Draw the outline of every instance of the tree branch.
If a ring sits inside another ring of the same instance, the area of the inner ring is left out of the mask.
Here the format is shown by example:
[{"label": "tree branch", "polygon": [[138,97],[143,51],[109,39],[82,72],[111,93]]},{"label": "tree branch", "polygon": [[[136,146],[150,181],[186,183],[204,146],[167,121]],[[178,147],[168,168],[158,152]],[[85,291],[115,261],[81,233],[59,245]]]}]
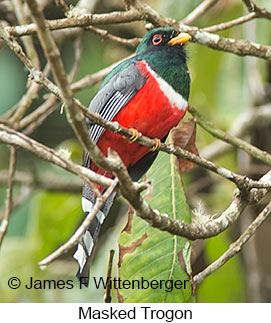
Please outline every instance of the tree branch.
[{"label": "tree branch", "polygon": [[189,108],[189,112],[196,118],[198,124],[203,128],[209,133],[215,137],[234,146],[243,150],[251,156],[267,164],[271,164],[271,155],[267,152],[260,149],[250,144],[245,141],[221,130],[222,129],[215,128],[213,124],[205,119],[195,108],[190,106]]},{"label": "tree branch", "polygon": [[[157,26],[172,26],[188,33],[193,37],[193,41],[199,44],[218,50],[229,52],[237,55],[244,56],[249,55],[269,60],[271,59],[271,46],[263,45],[244,40],[239,40],[223,37],[216,34],[209,33],[203,29],[198,29],[197,27],[193,27],[180,23],[173,19],[163,17],[156,12],[149,6],[138,1],[132,1],[134,7],[128,11],[120,12],[114,12],[107,14],[84,14],[77,14],[68,18],[53,20],[47,20],[46,23],[51,31],[65,28],[78,27],[82,28],[90,25],[129,22],[137,20],[147,20]],[[25,35],[29,35],[37,32],[37,26],[33,24],[19,26],[5,27],[5,30],[11,35],[18,37]]]},{"label": "tree branch", "polygon": [[220,31],[231,28],[238,25],[245,23],[252,20],[253,19],[257,18],[257,14],[254,12],[241,17],[234,19],[230,21],[221,23],[216,25],[203,28],[202,27],[202,31],[211,32],[209,33]]},{"label": "tree branch", "polygon": [[[218,218],[209,220],[203,223],[196,223],[188,224],[171,218],[166,214],[162,214],[157,210],[153,210],[147,202],[139,194],[139,189],[130,178],[126,169],[117,155],[113,151],[109,154],[119,162],[119,166],[116,170],[115,173],[119,180],[120,191],[122,195],[134,209],[137,216],[138,216],[145,220],[153,226],[169,233],[187,238],[190,240],[201,239],[205,239],[217,235],[225,230],[236,221],[247,205],[255,200],[263,197],[271,189],[263,189],[259,190],[255,189],[246,197],[239,192],[235,194],[235,197],[230,205]],[[258,181],[261,183],[270,183],[271,179],[271,170]]]},{"label": "tree branch", "polygon": [[210,265],[201,272],[193,277],[193,283],[195,287],[199,285],[202,281],[223,265],[241,250],[242,246],[254,235],[256,231],[260,226],[267,218],[267,217],[271,215],[271,201],[264,209],[250,225],[247,229],[235,242],[231,244],[228,250],[220,257]]},{"label": "tree branch", "polygon": [[219,1],[217,0],[205,0],[199,5],[182,20],[181,23],[189,25],[193,24],[192,23],[203,15]]},{"label": "tree branch", "polygon": [[90,31],[99,36],[103,39],[106,40],[110,40],[119,44],[123,45],[132,49],[135,49],[139,44],[141,40],[142,39],[137,38],[129,39],[122,38],[111,34],[106,30],[99,28],[97,28],[92,26],[88,26],[84,28],[86,29],[84,30]]},{"label": "tree branch", "polygon": [[[82,188],[82,182],[74,178],[73,181],[63,178],[54,174],[47,173],[38,175],[32,172],[27,172],[17,171],[14,175],[13,180],[14,184],[19,184],[23,186],[27,186],[35,189],[43,189],[47,191],[56,192],[81,193]],[[9,176],[8,171],[4,170],[0,170],[0,185],[5,185],[8,181]]]},{"label": "tree branch", "polygon": [[[74,16],[72,16],[72,11],[68,18],[65,18],[53,20],[47,20],[46,23],[50,30],[58,30],[67,28],[84,27],[91,25],[104,24],[120,23],[131,22],[142,18],[141,14],[135,10],[128,10],[130,11],[114,12],[102,14],[80,14],[80,12],[74,12]],[[26,35],[30,35],[38,32],[38,28],[36,24],[32,23],[32,24],[16,26],[9,26],[5,27],[6,31],[10,34],[15,37],[20,37]]]},{"label": "tree branch", "polygon": [[271,20],[271,11],[266,10],[265,8],[261,8],[256,5],[252,0],[243,0],[243,1],[247,8],[249,12],[255,12],[258,17],[262,17]]},{"label": "tree branch", "polygon": [[[228,209],[224,211],[220,217],[205,223],[188,224],[169,218],[166,214],[161,214],[157,211],[152,210],[147,202],[140,196],[140,192],[146,188],[144,184],[137,183],[132,181],[124,165],[114,152],[110,152],[108,160],[113,161],[112,166],[119,180],[120,188],[122,194],[133,207],[137,215],[149,222],[155,227],[175,235],[179,235],[187,238],[191,240],[207,238],[219,234],[230,226],[240,215],[249,202],[251,203],[256,200],[260,200],[270,189],[271,175],[271,171],[260,179],[257,186],[267,188],[261,189],[252,189],[250,195],[246,196],[239,194],[235,197]],[[112,180],[108,178],[101,176],[86,168],[75,164],[63,158],[53,150],[5,126],[0,124],[0,141],[12,145],[23,148],[35,154],[41,158],[49,161],[77,175],[91,185],[91,181],[108,188],[112,184]]]},{"label": "tree branch", "polygon": [[14,147],[10,147],[10,154],[9,169],[8,182],[8,186],[6,200],[6,205],[4,214],[0,227],[0,248],[2,243],[8,227],[10,215],[11,215],[13,204],[12,198],[13,184],[13,179],[16,167],[16,148]]},{"label": "tree branch", "polygon": [[112,184],[112,180],[103,176],[101,176],[90,170],[84,167],[78,165],[63,157],[52,149],[47,147],[40,143],[28,137],[23,134],[16,131],[5,125],[0,123],[0,141],[7,144],[22,148],[34,154],[40,158],[44,160],[48,161],[78,176],[84,181],[91,185],[91,182],[94,182],[104,187],[108,187]]},{"label": "tree branch", "polygon": [[[267,104],[257,107],[257,109],[248,109],[248,111],[238,116],[235,120],[231,128],[228,133],[232,136],[239,137],[243,137],[249,133],[255,126],[260,123],[266,124],[271,124],[271,106]],[[201,156],[207,159],[212,159],[217,157],[224,153],[225,153],[233,149],[233,146],[219,140],[213,143],[201,150]]]},{"label": "tree branch", "polygon": [[[66,108],[68,120],[81,144],[89,154],[91,158],[98,166],[110,171],[114,171],[115,166],[114,161],[107,158],[102,154],[97,145],[93,142],[89,136],[88,130],[83,113],[78,109],[76,107],[75,101],[73,97],[73,94],[69,85],[59,51],[49,29],[43,14],[39,9],[35,0],[27,0],[28,5],[32,13],[38,28],[38,36],[41,42],[41,44],[49,62],[55,79],[60,89],[60,96],[61,96]],[[52,86],[53,86],[49,80],[46,81]]]}]

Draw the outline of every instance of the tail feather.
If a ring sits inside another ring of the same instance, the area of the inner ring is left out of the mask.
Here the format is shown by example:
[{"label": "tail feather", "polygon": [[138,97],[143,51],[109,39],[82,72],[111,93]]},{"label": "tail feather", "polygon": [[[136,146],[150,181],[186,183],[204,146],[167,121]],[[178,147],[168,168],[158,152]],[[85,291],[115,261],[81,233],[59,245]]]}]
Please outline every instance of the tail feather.
[{"label": "tail feather", "polygon": [[[115,193],[113,193],[106,202],[101,210],[95,216],[87,230],[79,241],[77,249],[73,256],[77,260],[79,267],[76,277],[79,279],[81,284],[88,286],[89,282],[89,271],[90,265],[93,259],[95,246],[100,230],[101,226],[105,219],[109,211],[115,197]],[[94,194],[88,190],[88,196],[85,195],[83,190],[82,204],[82,208],[84,212],[91,213],[95,202],[95,198]]]}]

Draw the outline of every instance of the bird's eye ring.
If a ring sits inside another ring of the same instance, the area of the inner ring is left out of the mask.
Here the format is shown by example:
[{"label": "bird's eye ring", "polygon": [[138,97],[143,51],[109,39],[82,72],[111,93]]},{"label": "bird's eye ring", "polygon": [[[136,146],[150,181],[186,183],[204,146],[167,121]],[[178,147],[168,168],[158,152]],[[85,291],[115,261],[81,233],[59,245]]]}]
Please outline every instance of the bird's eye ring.
[{"label": "bird's eye ring", "polygon": [[152,41],[153,45],[157,45],[161,43],[163,39],[162,40],[162,35],[160,34],[155,34],[152,39]]}]

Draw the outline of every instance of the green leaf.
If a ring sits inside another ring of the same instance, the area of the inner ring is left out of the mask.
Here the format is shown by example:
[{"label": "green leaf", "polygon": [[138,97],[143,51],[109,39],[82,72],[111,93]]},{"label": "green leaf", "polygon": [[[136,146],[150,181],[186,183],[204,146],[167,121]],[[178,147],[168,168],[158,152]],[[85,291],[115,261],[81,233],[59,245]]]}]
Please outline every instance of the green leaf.
[{"label": "green leaf", "polygon": [[[122,280],[141,280],[141,276],[145,281],[158,280],[156,281],[169,280],[175,282],[180,280],[184,282],[186,279],[186,289],[174,288],[169,292],[164,285],[156,289],[149,288],[145,289],[119,289],[118,292],[120,301],[127,302],[188,302],[192,300],[191,293],[191,287],[186,273],[181,267],[179,263],[179,258],[187,240],[170,234],[152,227],[145,221],[136,216],[130,216],[126,226],[119,239],[120,254],[119,265],[119,278]],[[190,223],[190,212],[180,180],[175,167],[175,157],[164,153],[160,153],[156,161],[150,170],[147,175],[147,180],[151,181],[152,192],[147,194],[151,207],[158,210],[162,213],[166,213],[169,217]]]}]

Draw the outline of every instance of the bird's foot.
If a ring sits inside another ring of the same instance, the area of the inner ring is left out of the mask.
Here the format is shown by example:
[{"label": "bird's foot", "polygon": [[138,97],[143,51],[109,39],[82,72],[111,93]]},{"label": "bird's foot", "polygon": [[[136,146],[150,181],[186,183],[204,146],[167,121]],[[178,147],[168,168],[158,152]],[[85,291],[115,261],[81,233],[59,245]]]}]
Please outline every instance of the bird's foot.
[{"label": "bird's foot", "polygon": [[136,141],[141,135],[140,131],[139,133],[135,128],[129,128],[130,134],[131,132],[131,137],[129,139],[130,143],[132,143]]},{"label": "bird's foot", "polygon": [[151,149],[149,150],[153,152],[157,150],[161,147],[161,143],[160,139],[156,138],[154,138],[155,143],[153,147],[149,148]]}]

